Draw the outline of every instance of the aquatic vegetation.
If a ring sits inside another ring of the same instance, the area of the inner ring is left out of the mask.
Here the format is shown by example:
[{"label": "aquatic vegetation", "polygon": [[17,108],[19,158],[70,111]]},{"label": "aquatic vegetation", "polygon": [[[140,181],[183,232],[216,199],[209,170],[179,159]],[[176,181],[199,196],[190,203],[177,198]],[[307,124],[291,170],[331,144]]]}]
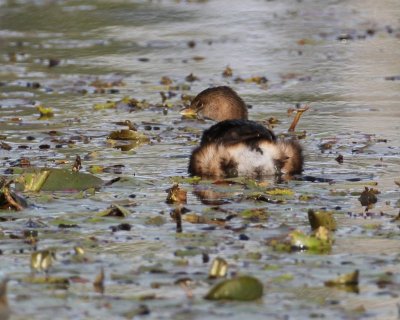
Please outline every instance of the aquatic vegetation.
[{"label": "aquatic vegetation", "polygon": [[253,277],[247,276],[239,276],[232,279],[222,281],[216,285],[209,291],[205,297],[205,299],[210,300],[227,300],[250,301],[255,300],[261,298],[263,294],[263,284],[257,279]]}]

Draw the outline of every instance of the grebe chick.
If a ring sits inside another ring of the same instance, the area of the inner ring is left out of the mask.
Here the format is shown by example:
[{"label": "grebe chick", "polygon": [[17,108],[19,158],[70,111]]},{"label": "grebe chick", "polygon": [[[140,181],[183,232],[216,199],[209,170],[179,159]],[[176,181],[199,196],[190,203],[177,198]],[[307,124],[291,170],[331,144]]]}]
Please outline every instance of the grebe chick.
[{"label": "grebe chick", "polygon": [[248,116],[247,106],[245,103],[234,90],[227,86],[219,86],[206,89],[201,92],[194,98],[189,107],[182,110],[181,115],[195,115],[201,119],[205,118],[217,121],[221,121],[231,119],[243,119],[247,120]]},{"label": "grebe chick", "polygon": [[216,124],[204,131],[200,144],[191,154],[188,171],[192,175],[206,177],[223,178],[240,176],[259,177],[284,174],[291,175],[301,173],[303,166],[303,160],[302,149],[300,145],[297,141],[287,140],[277,140],[273,132],[261,125],[255,122],[246,120],[226,120]]}]

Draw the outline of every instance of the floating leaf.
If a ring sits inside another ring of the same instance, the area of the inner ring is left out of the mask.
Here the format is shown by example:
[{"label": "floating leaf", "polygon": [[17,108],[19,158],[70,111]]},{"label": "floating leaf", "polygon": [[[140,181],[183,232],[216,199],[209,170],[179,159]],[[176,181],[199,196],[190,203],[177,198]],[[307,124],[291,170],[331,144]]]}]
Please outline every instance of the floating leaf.
[{"label": "floating leaf", "polygon": [[91,165],[89,168],[89,172],[93,174],[96,174],[104,172],[105,167],[100,165]]},{"label": "floating leaf", "polygon": [[307,194],[303,194],[301,195],[300,195],[298,199],[301,201],[309,201],[315,198],[315,196],[313,195]]},{"label": "floating leaf", "polygon": [[75,246],[74,249],[74,251],[75,255],[82,256],[86,253],[85,252],[83,248],[79,246]]},{"label": "floating leaf", "polygon": [[144,143],[148,142],[151,140],[147,136],[137,131],[129,129],[121,129],[123,130],[115,131],[111,132],[108,138],[110,139],[117,140],[131,140],[138,141]]},{"label": "floating leaf", "polygon": [[38,119],[46,119],[50,118],[54,116],[54,113],[52,108],[47,108],[41,105],[39,105],[38,107],[37,105],[37,110],[38,110],[40,114],[40,118]]},{"label": "floating leaf", "polygon": [[67,169],[47,168],[27,168],[22,171],[23,173],[15,180],[17,188],[26,192],[31,191],[35,192],[42,191],[77,191],[86,190],[90,188],[98,188],[104,183],[101,179],[93,175],[87,173],[75,172]]},{"label": "floating leaf", "polygon": [[215,278],[226,277],[228,268],[228,263],[223,258],[217,257],[212,262],[209,272],[209,278]]},{"label": "floating leaf", "polygon": [[290,196],[294,195],[294,191],[290,189],[286,188],[274,188],[266,191],[266,192],[268,195],[279,196]]},{"label": "floating leaf", "polygon": [[8,151],[12,149],[12,147],[8,144],[2,141],[0,143],[0,149],[6,150]]},{"label": "floating leaf", "polygon": [[50,224],[58,226],[60,228],[75,228],[79,226],[74,222],[70,220],[68,220],[61,218],[56,218],[52,220],[51,220]]},{"label": "floating leaf", "polygon": [[102,217],[115,217],[124,218],[128,216],[129,216],[130,213],[129,210],[125,209],[125,208],[116,204],[113,204],[107,209],[98,213],[97,216]]},{"label": "floating leaf", "polygon": [[36,251],[31,254],[31,258],[30,263],[31,269],[37,271],[43,271],[47,272],[52,265],[53,261],[55,258],[55,252],[52,250],[43,250],[39,251]]},{"label": "floating leaf", "polygon": [[249,276],[241,276],[228,280],[223,281],[214,286],[208,293],[205,297],[205,299],[210,300],[229,300],[246,301],[250,301],[258,299],[262,297],[263,293],[263,284],[257,279],[253,277]]},{"label": "floating leaf", "polygon": [[357,286],[359,282],[359,270],[356,270],[352,272],[347,274],[342,275],[335,279],[324,282],[325,286],[331,287],[334,286]]},{"label": "floating leaf", "polygon": [[166,219],[162,216],[158,215],[159,216],[151,217],[147,218],[145,222],[146,225],[149,225],[160,226],[166,223]]},{"label": "floating leaf", "polygon": [[268,82],[268,79],[264,76],[255,76],[248,78],[244,79],[244,81],[249,83],[264,84]]},{"label": "floating leaf", "polygon": [[268,220],[269,214],[268,214],[266,209],[264,208],[259,208],[255,209],[246,209],[239,213],[239,214],[242,218],[246,220],[250,220],[252,222],[263,222]]},{"label": "floating leaf", "polygon": [[105,103],[98,103],[94,104],[93,108],[96,110],[98,110],[111,109],[116,108],[117,103],[116,102],[108,101]]},{"label": "floating leaf", "polygon": [[331,249],[333,240],[332,239],[329,230],[322,226],[315,230],[315,234],[309,235],[304,234],[300,231],[294,231],[289,234],[290,244],[292,249],[301,250],[308,250],[312,252],[318,253],[322,253],[329,252]]},{"label": "floating leaf", "polygon": [[167,197],[166,202],[172,204],[172,203],[176,203],[180,204],[182,203],[186,203],[187,199],[187,191],[180,188],[178,184],[175,184],[170,188],[165,191],[168,193]]},{"label": "floating leaf", "polygon": [[202,180],[201,177],[195,176],[191,177],[187,177],[175,176],[177,177],[172,177],[170,178],[172,182],[177,184],[180,183],[197,184]]},{"label": "floating leaf", "polygon": [[308,211],[308,217],[312,230],[317,229],[321,226],[325,227],[326,228],[331,231],[335,231],[337,227],[336,221],[333,216],[332,212],[328,211],[320,210],[322,211],[315,211],[311,209],[309,210]]}]

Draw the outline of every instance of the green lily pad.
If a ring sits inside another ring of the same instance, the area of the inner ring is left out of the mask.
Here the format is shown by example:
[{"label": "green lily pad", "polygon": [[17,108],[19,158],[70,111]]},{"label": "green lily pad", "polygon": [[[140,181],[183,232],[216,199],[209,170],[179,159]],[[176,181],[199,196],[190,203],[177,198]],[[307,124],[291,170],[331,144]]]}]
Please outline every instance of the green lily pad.
[{"label": "green lily pad", "polygon": [[262,297],[263,293],[263,284],[257,279],[253,277],[249,276],[239,276],[239,277],[223,281],[214,286],[207,294],[204,299],[211,300],[227,300],[246,301],[250,301],[258,299]]},{"label": "green lily pad", "polygon": [[315,233],[311,235],[307,235],[298,230],[294,231],[289,234],[290,242],[292,249],[305,250],[316,253],[321,253],[330,252],[332,245],[332,240],[330,237],[329,230],[324,227],[319,227]]},{"label": "green lily pad", "polygon": [[79,191],[91,188],[98,188],[104,183],[101,179],[93,175],[87,173],[75,172],[69,169],[47,168],[28,168],[23,170],[23,173],[15,179],[17,189],[25,192],[30,191],[36,192],[41,191]]}]

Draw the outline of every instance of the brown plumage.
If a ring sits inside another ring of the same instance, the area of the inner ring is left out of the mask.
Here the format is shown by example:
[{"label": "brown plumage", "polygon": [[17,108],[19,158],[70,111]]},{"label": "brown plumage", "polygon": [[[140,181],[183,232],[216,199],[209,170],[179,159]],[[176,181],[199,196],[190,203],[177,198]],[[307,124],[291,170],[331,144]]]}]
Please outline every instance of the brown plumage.
[{"label": "brown plumage", "polygon": [[302,173],[304,160],[301,145],[295,140],[277,140],[273,132],[257,122],[247,120],[247,108],[241,98],[229,87],[217,87],[204,90],[193,100],[191,108],[205,117],[221,121],[204,131],[199,146],[193,150],[189,163],[188,172],[192,175],[212,177],[227,177],[244,176],[259,177],[278,174],[285,174],[290,175]]},{"label": "brown plumage", "polygon": [[301,173],[303,164],[302,148],[297,141],[285,140],[277,140],[274,134],[270,130],[255,122],[246,120],[226,120],[216,124],[204,132],[200,146],[193,150],[190,160],[188,170],[190,174],[205,177],[225,177],[248,176],[257,178],[270,175],[281,174],[286,174],[291,175]]},{"label": "brown plumage", "polygon": [[198,118],[205,118],[217,121],[221,121],[231,119],[248,119],[248,114],[247,107],[245,103],[234,90],[226,86],[215,87],[206,89],[201,92],[194,98],[189,107],[181,111],[181,114],[188,115],[196,114]]}]

